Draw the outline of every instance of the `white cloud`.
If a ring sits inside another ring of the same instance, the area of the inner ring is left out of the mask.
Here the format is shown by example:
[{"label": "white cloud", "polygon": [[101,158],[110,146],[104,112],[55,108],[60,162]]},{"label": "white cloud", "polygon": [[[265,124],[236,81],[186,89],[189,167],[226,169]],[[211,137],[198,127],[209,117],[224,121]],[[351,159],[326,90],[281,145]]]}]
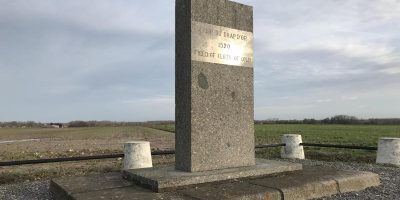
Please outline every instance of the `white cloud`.
[{"label": "white cloud", "polygon": [[344,101],[354,101],[359,99],[358,96],[343,96],[340,98]]},{"label": "white cloud", "polygon": [[332,101],[332,99],[319,99],[318,98],[317,103],[327,103]]},{"label": "white cloud", "polygon": [[151,97],[144,98],[132,99],[126,100],[122,100],[122,103],[126,104],[135,105],[149,105],[149,106],[161,104],[166,105],[173,105],[175,100],[174,96],[160,95]]},{"label": "white cloud", "polygon": [[398,67],[394,67],[385,69],[382,69],[381,72],[386,73],[391,75],[400,74],[400,65],[399,63]]}]

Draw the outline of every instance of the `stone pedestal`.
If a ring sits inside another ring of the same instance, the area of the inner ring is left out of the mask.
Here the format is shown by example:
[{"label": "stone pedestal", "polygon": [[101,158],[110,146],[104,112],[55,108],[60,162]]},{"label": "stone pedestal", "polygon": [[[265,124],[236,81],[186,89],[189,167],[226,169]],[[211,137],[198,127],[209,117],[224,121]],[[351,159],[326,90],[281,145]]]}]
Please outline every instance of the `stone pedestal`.
[{"label": "stone pedestal", "polygon": [[126,170],[132,169],[147,168],[152,167],[152,160],[151,153],[150,142],[146,141],[131,141],[124,144],[124,160],[123,169]]},{"label": "stone pedestal", "polygon": [[264,176],[278,173],[302,170],[302,164],[286,162],[258,159],[256,165],[251,166],[231,168],[198,172],[191,172],[179,171],[174,168],[174,166],[129,170],[123,171],[123,177],[126,179],[148,188],[156,192],[163,192],[174,189],[178,189],[184,186],[223,181],[233,179]]},{"label": "stone pedestal", "polygon": [[376,162],[382,164],[390,164],[400,166],[400,138],[380,138],[378,144],[378,149]]},{"label": "stone pedestal", "polygon": [[302,143],[302,136],[297,134],[286,134],[282,136],[282,143],[286,144],[286,146],[282,147],[281,152],[281,158],[296,159],[305,159],[304,149],[302,145],[299,144]]},{"label": "stone pedestal", "polygon": [[[276,176],[259,177],[250,179],[238,179],[227,181],[201,184],[191,187],[184,187],[170,192],[156,193],[141,187],[133,182],[127,181],[122,179],[119,173],[104,174],[84,177],[71,177],[52,180],[50,184],[50,190],[56,200],[74,199],[75,200],[97,200],[101,199],[124,200],[130,199],[151,200],[164,200],[168,199],[181,200],[235,200],[239,199],[244,200],[281,200],[283,199],[288,200],[311,199],[354,191],[359,191],[366,188],[379,185],[380,181],[378,175],[368,172],[339,170],[321,167],[313,167],[305,166],[304,170],[283,174]],[[385,192],[378,189],[372,189],[383,196],[387,195]],[[188,172],[180,172],[182,173],[193,174]],[[205,172],[195,172],[196,174]],[[140,169],[144,171],[149,169]],[[236,175],[241,173],[233,173]]]}]

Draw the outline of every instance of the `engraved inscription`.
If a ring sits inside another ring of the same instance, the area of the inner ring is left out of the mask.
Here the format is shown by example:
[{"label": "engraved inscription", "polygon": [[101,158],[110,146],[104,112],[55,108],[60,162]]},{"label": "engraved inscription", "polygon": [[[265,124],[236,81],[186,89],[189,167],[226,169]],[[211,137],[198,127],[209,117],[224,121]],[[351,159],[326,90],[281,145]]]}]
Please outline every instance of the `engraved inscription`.
[{"label": "engraved inscription", "polygon": [[192,60],[204,62],[247,67],[253,67],[253,33],[235,29],[203,23],[201,22],[192,21],[192,45],[191,50]]}]

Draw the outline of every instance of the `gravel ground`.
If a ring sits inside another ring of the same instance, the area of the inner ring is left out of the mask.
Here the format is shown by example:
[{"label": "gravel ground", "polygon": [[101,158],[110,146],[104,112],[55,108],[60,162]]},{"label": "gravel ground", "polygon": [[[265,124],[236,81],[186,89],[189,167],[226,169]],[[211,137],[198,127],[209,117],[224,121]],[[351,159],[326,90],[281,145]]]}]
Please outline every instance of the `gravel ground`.
[{"label": "gravel ground", "polygon": [[[318,200],[351,200],[360,199],[364,200],[371,199],[375,200],[380,199],[391,200],[400,199],[400,168],[391,167],[387,167],[371,164],[346,163],[338,162],[329,162],[310,160],[299,160],[295,161],[305,165],[333,167],[339,169],[365,171],[370,171],[379,174],[381,179],[382,184],[378,187],[369,188],[363,191],[340,194],[325,198],[321,198]],[[42,181],[40,182],[31,182],[8,185],[0,185],[0,200],[48,200],[52,199],[49,189],[49,181]]]},{"label": "gravel ground", "polygon": [[28,182],[16,184],[8,185],[0,185],[0,199],[3,200],[47,200],[52,199],[51,195],[49,191],[49,181],[42,181],[38,182]]}]

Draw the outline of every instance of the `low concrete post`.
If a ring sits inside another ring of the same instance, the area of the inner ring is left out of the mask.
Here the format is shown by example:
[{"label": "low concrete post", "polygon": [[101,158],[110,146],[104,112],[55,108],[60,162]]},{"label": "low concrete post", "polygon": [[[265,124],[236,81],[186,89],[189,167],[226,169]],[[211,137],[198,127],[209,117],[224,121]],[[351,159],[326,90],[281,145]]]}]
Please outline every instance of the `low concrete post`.
[{"label": "low concrete post", "polygon": [[391,164],[395,165],[400,166],[400,138],[380,138],[378,144],[378,149],[376,163],[385,164]]},{"label": "low concrete post", "polygon": [[294,159],[305,159],[304,150],[302,145],[299,144],[302,143],[302,139],[301,135],[295,134],[286,134],[282,136],[282,143],[284,143],[287,145],[281,148],[281,158]]},{"label": "low concrete post", "polygon": [[151,155],[150,142],[146,141],[131,141],[124,144],[124,160],[123,169],[125,170],[130,169],[147,168],[152,167],[152,159]]}]

